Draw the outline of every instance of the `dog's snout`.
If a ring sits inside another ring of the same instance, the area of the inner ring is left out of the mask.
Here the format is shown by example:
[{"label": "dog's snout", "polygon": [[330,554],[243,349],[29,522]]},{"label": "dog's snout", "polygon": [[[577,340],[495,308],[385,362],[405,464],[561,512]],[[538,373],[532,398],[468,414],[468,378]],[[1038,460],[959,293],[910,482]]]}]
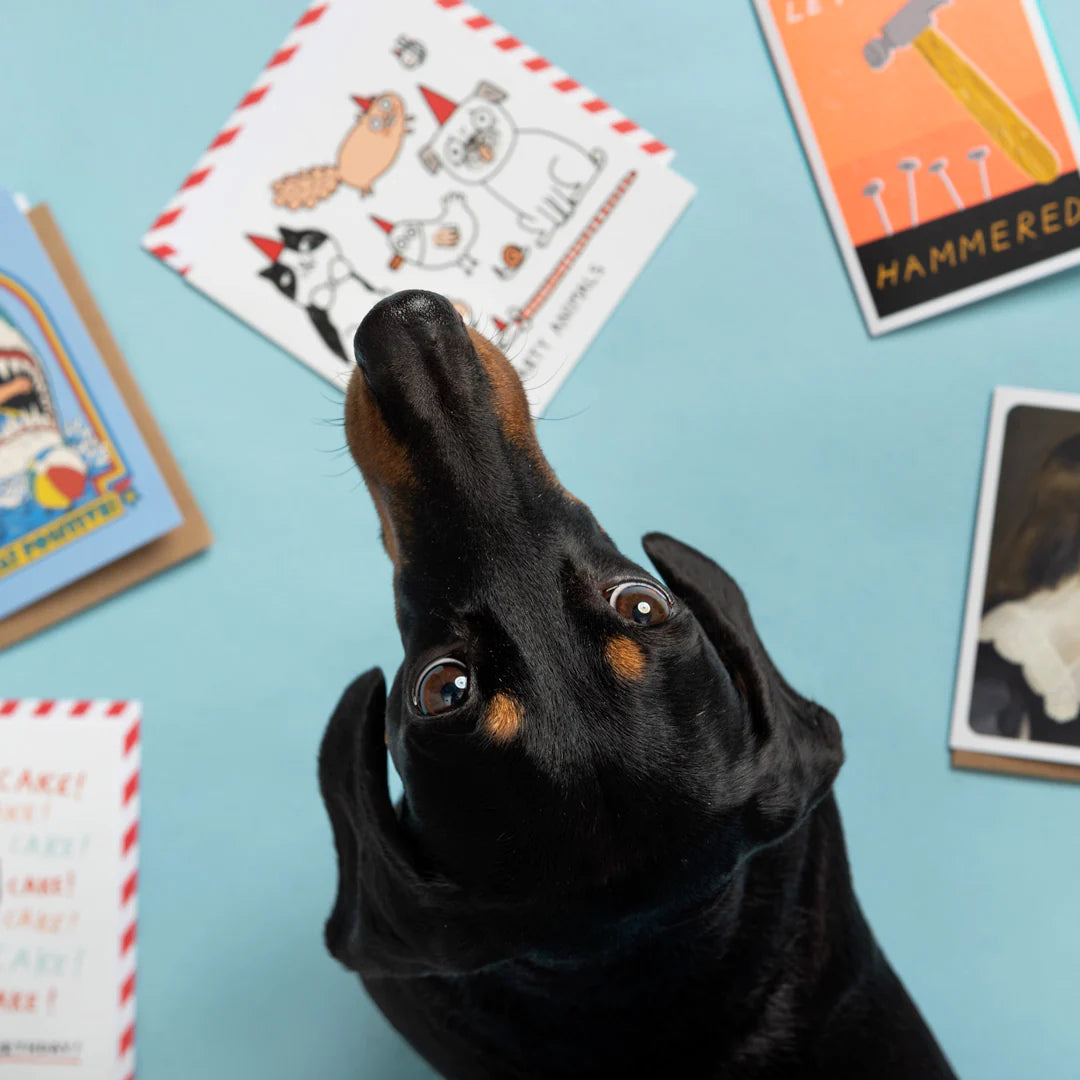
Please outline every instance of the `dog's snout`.
[{"label": "dog's snout", "polygon": [[412,361],[425,358],[448,341],[467,338],[460,314],[445,297],[423,290],[405,290],[382,299],[366,315],[357,330],[354,341],[355,360],[368,378],[374,377],[396,357]]},{"label": "dog's snout", "polygon": [[497,347],[467,325],[450,300],[428,291],[410,290],[384,298],[369,311],[356,332],[354,344],[358,368],[351,379],[346,401],[345,427],[349,445],[377,504],[390,557],[403,563],[428,542],[438,542],[449,559],[487,564],[477,553],[476,524],[482,522],[501,536],[534,512],[539,496],[561,489],[537,444],[526,393],[513,367]]}]

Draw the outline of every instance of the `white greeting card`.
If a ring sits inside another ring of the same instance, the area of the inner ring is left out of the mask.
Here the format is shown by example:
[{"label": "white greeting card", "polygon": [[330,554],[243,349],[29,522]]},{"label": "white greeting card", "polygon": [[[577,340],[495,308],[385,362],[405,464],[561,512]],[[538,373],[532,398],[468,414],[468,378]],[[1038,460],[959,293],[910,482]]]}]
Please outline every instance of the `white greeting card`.
[{"label": "white greeting card", "polygon": [[94,1080],[130,1080],[134,1073],[135,957],[139,783],[139,706],[136,702],[0,701],[0,1075],[7,1080],[28,1080],[60,1074]]},{"label": "white greeting card", "polygon": [[399,0],[391,5],[355,0],[334,0],[306,11],[144,239],[144,246],[203,291],[341,387],[352,365],[352,335],[363,316],[380,297],[405,288],[425,288],[449,296],[467,320],[500,344],[519,371],[536,409],[545,405],[688,203],[694,188],[669,169],[669,148],[460,0]]}]

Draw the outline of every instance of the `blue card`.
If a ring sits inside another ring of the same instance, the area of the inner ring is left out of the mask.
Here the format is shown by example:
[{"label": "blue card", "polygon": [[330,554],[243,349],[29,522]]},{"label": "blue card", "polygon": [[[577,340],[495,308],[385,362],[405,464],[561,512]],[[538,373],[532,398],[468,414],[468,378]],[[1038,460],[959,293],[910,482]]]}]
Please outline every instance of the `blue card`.
[{"label": "blue card", "polygon": [[183,522],[179,511],[124,402],[35,233],[6,190],[0,189],[0,619],[167,533]]}]

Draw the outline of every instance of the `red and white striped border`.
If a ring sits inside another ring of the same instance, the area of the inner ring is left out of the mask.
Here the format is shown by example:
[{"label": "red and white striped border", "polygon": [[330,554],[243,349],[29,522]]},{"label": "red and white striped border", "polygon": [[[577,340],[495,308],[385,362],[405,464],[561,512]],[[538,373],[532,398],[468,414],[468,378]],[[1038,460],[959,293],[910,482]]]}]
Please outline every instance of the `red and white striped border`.
[{"label": "red and white striped border", "polygon": [[580,106],[585,111],[609,123],[611,130],[636,142],[646,154],[666,160],[672,156],[669,147],[566,73],[541,56],[492,20],[463,0],[433,0],[437,6],[451,13],[467,28],[480,35],[499,51],[520,61],[522,67],[546,81],[553,90]]},{"label": "red and white striped border", "polygon": [[272,90],[274,80],[282,67],[294,59],[301,46],[306,31],[321,20],[330,3],[319,3],[308,8],[297,21],[283,44],[270,59],[249,91],[241,100],[222,129],[213,140],[180,186],[174,197],[150,227],[142,242],[147,250],[183,276],[189,272],[190,266],[170,240],[168,229],[182,217],[190,191],[208,182],[223,150],[233,145],[241,135],[251,109],[260,104]]},{"label": "red and white striped border", "polygon": [[532,319],[584,251],[594,235],[605,222],[637,177],[637,170],[632,170],[624,176],[606,201],[579,235],[552,272],[522,309],[514,321],[526,323]]},{"label": "red and white striped border", "polygon": [[[250,110],[266,98],[281,67],[290,62],[301,48],[306,31],[319,22],[330,5],[329,1],[310,6],[295,23],[289,35],[264,68],[253,87],[244,97],[183,182],[172,199],[150,227],[142,241],[147,250],[183,276],[192,269],[176,246],[170,228],[183,216],[190,192],[206,183],[211,176],[223,150],[233,145],[241,135]],[[673,155],[669,147],[561,70],[463,0],[433,0],[435,5],[460,20],[465,27],[487,39],[493,47],[520,60],[522,67],[545,80],[552,89],[609,124],[612,131],[635,141],[645,153],[662,161],[669,161]]]},{"label": "red and white striped border", "polygon": [[136,955],[139,826],[140,746],[141,734],[140,705],[136,702],[117,700],[1,699],[0,704],[0,719],[63,720],[109,720],[125,726],[122,747],[124,780],[118,796],[120,801],[120,887],[118,899],[121,931],[118,943],[120,980],[118,991],[118,1075],[127,1080],[134,1080]]}]

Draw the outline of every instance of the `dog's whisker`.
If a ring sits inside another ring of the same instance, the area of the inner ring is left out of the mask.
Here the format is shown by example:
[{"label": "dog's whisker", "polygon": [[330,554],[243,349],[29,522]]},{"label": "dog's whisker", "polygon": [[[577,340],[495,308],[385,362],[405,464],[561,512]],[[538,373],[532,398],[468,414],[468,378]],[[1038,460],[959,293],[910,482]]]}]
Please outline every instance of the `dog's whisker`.
[{"label": "dog's whisker", "polygon": [[566,366],[569,358],[567,357],[558,365],[544,381],[539,383],[533,382],[523,383],[528,390],[537,390],[542,388],[547,385],[561,373]]},{"label": "dog's whisker", "polygon": [[338,472],[328,472],[323,474],[323,479],[337,480],[347,476],[354,475],[354,470],[351,465],[349,467]]},{"label": "dog's whisker", "polygon": [[532,418],[537,422],[541,421],[556,422],[575,419],[590,411],[594,405],[589,404],[574,412],[561,416],[549,416],[538,414],[534,414]]}]

